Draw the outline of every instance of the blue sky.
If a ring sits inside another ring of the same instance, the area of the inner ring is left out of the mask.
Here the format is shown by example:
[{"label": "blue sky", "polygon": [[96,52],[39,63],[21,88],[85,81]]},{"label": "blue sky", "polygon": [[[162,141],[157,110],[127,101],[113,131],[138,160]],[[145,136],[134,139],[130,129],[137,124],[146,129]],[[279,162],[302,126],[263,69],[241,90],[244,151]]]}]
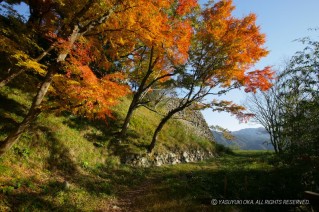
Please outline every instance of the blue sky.
[{"label": "blue sky", "polygon": [[[256,66],[256,68],[262,68],[270,64],[275,70],[278,69],[284,65],[284,61],[288,59],[298,50],[302,50],[303,46],[294,40],[307,36],[318,39],[319,31],[311,31],[310,28],[319,28],[319,14],[318,10],[319,6],[319,0],[233,0],[236,9],[232,14],[237,17],[242,17],[250,13],[255,13],[257,16],[257,23],[261,28],[261,32],[266,33],[266,42],[265,46],[270,52],[268,56],[260,61]],[[236,118],[226,113],[221,113],[211,112],[211,110],[207,110],[202,113],[209,125],[219,125],[232,131],[250,127],[258,127],[261,125],[255,125],[251,123],[245,124],[240,124]],[[244,103],[247,94],[243,91],[235,91],[221,97],[223,99],[232,100],[237,103]],[[207,1],[201,0],[202,3]]]}]

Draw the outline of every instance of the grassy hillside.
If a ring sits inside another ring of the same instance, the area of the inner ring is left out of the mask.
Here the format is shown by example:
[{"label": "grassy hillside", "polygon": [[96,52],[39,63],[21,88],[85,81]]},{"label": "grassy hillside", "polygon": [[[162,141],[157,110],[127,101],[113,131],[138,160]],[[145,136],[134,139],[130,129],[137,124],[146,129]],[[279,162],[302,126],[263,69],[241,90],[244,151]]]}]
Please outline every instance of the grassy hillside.
[{"label": "grassy hillside", "polygon": [[[101,121],[90,121],[84,118],[78,117],[66,112],[56,114],[47,112],[42,113],[27,133],[23,134],[19,141],[0,161],[0,211],[7,210],[13,207],[18,210],[25,209],[52,209],[75,210],[79,209],[90,210],[106,207],[116,198],[117,182],[110,182],[110,178],[101,177],[98,175],[111,174],[107,171],[119,168],[120,156],[124,154],[137,153],[142,154],[146,152],[145,148],[151,140],[152,133],[160,120],[160,116],[144,108],[138,109],[133,117],[128,134],[128,139],[119,144],[114,136],[123,120],[129,104],[129,99],[124,99],[114,110],[115,120],[109,120],[107,124]],[[8,86],[0,89],[0,141],[4,139],[8,134],[23,118],[27,111],[34,93],[33,86],[36,81],[29,75],[24,75]],[[215,145],[206,139],[192,133],[187,127],[177,120],[172,120],[166,126],[160,135],[155,151],[159,152],[171,148],[185,149],[190,148],[202,148],[214,151]],[[124,166],[123,173],[119,173],[119,178],[124,177],[126,172],[136,175],[140,172],[130,168],[126,170]],[[68,191],[67,184],[71,184],[72,192]],[[115,179],[120,181],[125,179]]]}]

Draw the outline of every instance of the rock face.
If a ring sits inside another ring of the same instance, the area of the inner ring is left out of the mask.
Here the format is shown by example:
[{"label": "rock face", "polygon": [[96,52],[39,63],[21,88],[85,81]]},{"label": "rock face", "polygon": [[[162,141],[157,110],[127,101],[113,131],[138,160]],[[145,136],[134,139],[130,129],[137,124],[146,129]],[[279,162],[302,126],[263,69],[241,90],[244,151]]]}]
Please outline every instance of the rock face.
[{"label": "rock face", "polygon": [[200,161],[205,159],[212,158],[215,156],[211,151],[207,151],[200,149],[192,149],[194,150],[182,151],[170,151],[163,153],[155,153],[152,155],[129,155],[124,158],[123,157],[122,163],[134,166],[146,167],[153,166],[160,166],[166,164],[175,164],[191,162]]}]

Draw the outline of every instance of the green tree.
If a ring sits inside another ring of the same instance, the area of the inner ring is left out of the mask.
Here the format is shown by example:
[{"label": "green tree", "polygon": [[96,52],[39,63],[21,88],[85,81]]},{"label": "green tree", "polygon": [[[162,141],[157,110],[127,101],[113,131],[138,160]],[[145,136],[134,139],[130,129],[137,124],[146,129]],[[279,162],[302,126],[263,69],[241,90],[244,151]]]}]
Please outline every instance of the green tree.
[{"label": "green tree", "polygon": [[280,83],[278,79],[274,83],[273,87],[266,91],[261,91],[254,93],[250,94],[247,98],[246,102],[244,105],[247,110],[254,115],[252,120],[262,125],[270,135],[270,142],[274,148],[276,153],[283,153],[287,146],[287,140],[283,136],[283,115],[285,110],[285,106],[279,96],[280,92],[282,91]]},{"label": "green tree", "polygon": [[318,145],[319,103],[319,42],[306,38],[301,40],[306,46],[303,50],[296,53],[288,62],[284,70],[279,74],[272,88],[267,91],[252,94],[248,97],[246,106],[254,116],[255,121],[263,125],[270,135],[272,145],[277,153],[290,152],[295,157],[302,155],[318,155],[319,151]]},{"label": "green tree", "polygon": [[319,129],[319,42],[306,38],[301,41],[307,45],[304,50],[296,53],[291,59],[287,67],[280,76],[282,83],[280,84],[281,90],[279,96],[285,109],[282,119],[283,119],[283,136],[289,143],[289,151],[296,155],[304,154],[309,155],[319,155],[319,141],[318,143],[319,135],[318,133]]}]

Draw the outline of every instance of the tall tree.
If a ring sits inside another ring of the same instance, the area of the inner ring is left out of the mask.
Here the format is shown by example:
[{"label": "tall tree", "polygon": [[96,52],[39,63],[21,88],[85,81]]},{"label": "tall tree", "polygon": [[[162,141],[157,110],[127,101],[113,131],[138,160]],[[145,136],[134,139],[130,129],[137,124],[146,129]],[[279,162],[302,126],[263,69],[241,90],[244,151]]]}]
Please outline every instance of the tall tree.
[{"label": "tall tree", "polygon": [[[127,70],[129,74],[129,79],[133,92],[132,100],[120,132],[120,137],[125,137],[129,123],[134,111],[140,106],[144,105],[149,102],[143,97],[151,91],[151,88],[158,86],[176,74],[175,70],[172,67],[183,64],[186,62],[192,31],[190,20],[192,16],[190,12],[197,7],[197,1],[195,0],[189,1],[179,0],[177,1],[171,1],[167,5],[157,12],[153,12],[149,21],[157,30],[161,29],[151,41],[151,43],[141,41],[140,47],[129,56],[132,62],[130,66],[127,66]],[[155,26],[154,23],[158,23]]]},{"label": "tall tree", "polygon": [[[91,13],[92,16],[92,6],[94,6],[94,1],[89,1],[84,4],[78,7],[79,9],[74,15],[68,18],[65,18],[65,23],[61,26],[61,29],[56,28],[57,31],[52,32],[51,27],[47,28],[45,25],[49,22],[43,20],[38,23],[39,27],[47,29],[46,33],[52,33],[52,37],[55,36],[61,40],[61,45],[58,45],[59,49],[56,50],[56,57],[47,65],[47,69],[43,80],[40,86],[29,110],[23,121],[11,132],[5,140],[1,142],[0,147],[0,155],[2,155],[18,140],[21,135],[38,115],[41,111],[41,105],[44,98],[52,82],[55,75],[61,70],[63,70],[65,61],[75,44],[79,39],[93,28],[100,25],[102,23],[113,13],[117,5],[111,5],[111,7],[107,7],[104,11],[103,15],[94,16],[92,20],[80,22],[82,17]],[[38,7],[45,6],[48,2],[44,1],[35,6]],[[24,57],[29,58],[26,53],[22,54],[22,58]],[[30,11],[34,10],[30,1]],[[48,20],[55,21],[52,18]],[[29,63],[29,61],[25,61],[25,63]],[[36,64],[43,65],[35,62]],[[62,12],[60,15],[64,15]],[[54,19],[56,16],[53,16]]]},{"label": "tall tree", "polygon": [[262,125],[270,135],[270,141],[276,153],[283,153],[287,147],[287,143],[283,136],[283,115],[285,110],[285,106],[280,98],[280,92],[282,91],[280,83],[278,79],[277,80],[272,88],[266,91],[259,92],[253,93],[249,96],[248,96],[246,101],[245,106],[252,114],[254,114],[253,120],[258,123]]},{"label": "tall tree", "polygon": [[[121,66],[129,65],[130,56],[124,62],[120,59],[139,48],[139,43],[144,42],[150,47],[163,30],[161,23],[154,22],[157,18],[149,15],[156,13],[163,7],[167,7],[172,2],[162,1],[153,1],[139,0],[135,1],[103,0],[39,1],[34,1],[24,1],[30,8],[30,16],[27,22],[20,21],[19,24],[25,28],[25,40],[29,40],[39,48],[32,52],[28,50],[23,43],[18,43],[18,39],[13,40],[10,36],[13,32],[9,25],[2,31],[0,43],[5,44],[9,41],[15,45],[9,44],[10,52],[5,47],[1,49],[1,54],[7,55],[15,60],[8,66],[14,68],[16,73],[21,71],[17,69],[32,69],[37,71],[41,83],[28,113],[24,119],[17,127],[0,145],[0,155],[7,151],[18,139],[42,110],[49,108],[57,108],[66,109],[78,114],[84,115],[90,118],[104,118],[111,116],[110,107],[115,104],[117,99],[127,93],[127,86],[122,85],[124,74],[121,70]],[[48,91],[51,97],[48,101],[42,102]],[[7,22],[12,16],[4,16],[0,17]],[[28,27],[32,32],[30,36],[28,33]]]},{"label": "tall tree", "polygon": [[180,104],[175,108],[168,112],[159,124],[155,131],[151,142],[147,150],[151,153],[155,145],[158,135],[167,121],[180,111],[193,104],[197,104],[198,107],[205,108],[209,107],[218,111],[223,110],[234,114],[241,118],[244,118],[243,107],[227,101],[212,101],[210,104],[205,101],[206,96],[223,94],[233,89],[245,86],[248,93],[257,89],[266,90],[270,88],[271,84],[269,81],[272,77],[272,72],[268,66],[263,70],[259,70],[248,72],[249,68],[261,58],[267,55],[267,50],[261,46],[265,43],[264,35],[260,33],[259,28],[255,23],[256,16],[251,14],[241,19],[234,18],[231,14],[234,8],[231,0],[224,0],[216,3],[209,4],[201,13],[194,25],[194,34],[192,38],[192,44],[189,51],[189,57],[186,65],[183,66],[184,71],[177,75],[174,83],[180,97]]},{"label": "tall tree", "polygon": [[269,133],[273,145],[276,152],[280,153],[284,152],[291,152],[293,156],[308,155],[318,155],[318,136],[319,92],[318,63],[319,43],[316,41],[312,41],[306,38],[301,40],[308,45],[303,51],[298,52],[288,61],[284,70],[278,74],[274,87],[267,91],[251,95],[248,100],[247,107],[254,115],[255,120],[262,124]]},{"label": "tall tree", "polygon": [[288,141],[288,150],[296,156],[303,155],[313,155],[318,156],[319,150],[318,133],[319,127],[319,56],[319,42],[311,40],[307,38],[301,41],[307,45],[304,50],[296,53],[291,59],[285,70],[281,73],[280,78],[282,78],[280,97],[285,110],[282,115],[283,123],[283,137]]}]

